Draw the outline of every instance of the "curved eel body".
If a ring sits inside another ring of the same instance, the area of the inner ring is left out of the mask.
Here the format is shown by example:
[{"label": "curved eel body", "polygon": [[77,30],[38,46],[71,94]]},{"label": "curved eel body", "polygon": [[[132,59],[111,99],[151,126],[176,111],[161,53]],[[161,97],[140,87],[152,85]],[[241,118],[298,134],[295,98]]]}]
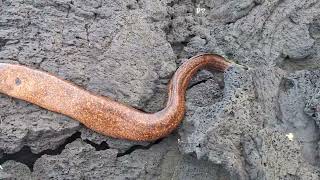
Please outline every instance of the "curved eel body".
[{"label": "curved eel body", "polygon": [[48,73],[26,67],[19,65],[0,63],[0,92],[9,96],[30,102],[48,110],[63,114],[79,121],[89,128],[99,133],[116,138],[141,141],[148,141],[155,140],[168,135],[179,125],[183,118],[185,113],[185,93],[189,82],[191,78],[199,69],[206,68],[211,68],[223,72],[231,66],[231,63],[226,61],[223,57],[212,54],[202,54],[193,57],[188,60],[178,68],[169,84],[168,91],[168,100],[165,108],[158,112],[152,113],[146,113],[129,106],[113,100],[109,98],[93,94],[73,84]]}]

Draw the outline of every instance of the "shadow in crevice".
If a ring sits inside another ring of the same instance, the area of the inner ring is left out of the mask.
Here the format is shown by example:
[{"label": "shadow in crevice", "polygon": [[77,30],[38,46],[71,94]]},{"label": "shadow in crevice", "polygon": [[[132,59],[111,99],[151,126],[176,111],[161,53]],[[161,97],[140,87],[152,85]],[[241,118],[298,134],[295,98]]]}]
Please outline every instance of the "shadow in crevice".
[{"label": "shadow in crevice", "polygon": [[[80,138],[81,138],[81,132],[76,132],[65,140],[65,142],[56,148],[52,150],[51,149],[45,150],[39,153],[33,153],[30,148],[31,147],[25,146],[18,152],[12,154],[8,154],[4,153],[2,158],[0,158],[0,164],[1,164],[9,160],[13,160],[17,162],[23,163],[29,167],[31,171],[33,171],[33,167],[35,163],[41,156],[46,155],[57,155],[61,154],[64,149],[65,149],[66,145],[71,143],[75,141]],[[105,141],[100,144],[97,144],[91,141],[87,140],[82,140],[86,143],[89,144],[93,147],[94,147],[96,151],[99,151],[109,149],[109,146]]]},{"label": "shadow in crevice", "polygon": [[93,142],[88,140],[84,140],[84,143],[85,141],[88,145],[89,144],[94,147],[96,151],[100,151],[105,150],[110,148],[108,144],[106,144],[108,143],[104,141],[100,144],[97,144]]},{"label": "shadow in crevice", "polygon": [[49,149],[41,152],[37,154],[32,152],[30,148],[31,147],[25,146],[19,151],[15,153],[11,154],[4,154],[3,156],[0,160],[0,164],[4,163],[5,161],[12,160],[22,163],[26,165],[30,168],[31,171],[33,171],[33,168],[34,164],[38,158],[39,159],[42,155],[48,154],[46,155],[57,155],[61,153],[65,148],[66,145],[74,141],[79,138],[80,138],[81,133],[80,132],[76,132],[71,136],[66,139],[64,143],[59,146],[55,149],[53,150]]},{"label": "shadow in crevice", "polygon": [[117,157],[121,157],[127,155],[128,155],[135,151],[135,150],[142,149],[144,150],[149,149],[154,145],[158,144],[164,139],[159,139],[151,143],[146,146],[139,145],[135,145],[131,147],[124,152],[123,153],[119,153],[118,152]]}]

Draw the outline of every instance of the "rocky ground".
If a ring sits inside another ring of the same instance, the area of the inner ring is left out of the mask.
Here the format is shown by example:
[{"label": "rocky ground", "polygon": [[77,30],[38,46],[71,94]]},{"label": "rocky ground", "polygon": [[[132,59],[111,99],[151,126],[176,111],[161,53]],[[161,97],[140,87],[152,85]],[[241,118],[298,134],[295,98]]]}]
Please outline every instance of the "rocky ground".
[{"label": "rocky ground", "polygon": [[217,53],[240,64],[248,66],[249,70],[233,68],[223,74],[218,72],[201,71],[192,81],[186,95],[188,110],[185,118],[178,130],[168,137],[151,143],[133,142],[115,139],[99,135],[89,130],[77,122],[65,116],[42,109],[26,102],[0,95],[0,179],[184,179],[320,179],[320,169],[319,129],[320,123],[320,0],[183,0],[115,0],[96,1],[72,0],[1,0],[0,5],[0,62],[18,63],[46,71],[73,82],[89,90],[115,99],[146,111],[153,112],[161,109],[166,100],[166,86],[175,69],[186,59],[201,52]]}]

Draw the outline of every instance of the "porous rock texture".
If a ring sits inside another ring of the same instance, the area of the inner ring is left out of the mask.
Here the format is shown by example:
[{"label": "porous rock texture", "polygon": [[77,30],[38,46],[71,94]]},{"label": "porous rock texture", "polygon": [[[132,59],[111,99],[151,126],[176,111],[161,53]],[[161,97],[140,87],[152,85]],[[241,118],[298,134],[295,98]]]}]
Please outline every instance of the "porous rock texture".
[{"label": "porous rock texture", "polygon": [[27,180],[31,179],[31,172],[29,168],[24,164],[18,162],[12,161],[14,160],[9,160],[2,164],[0,174],[1,179],[7,179],[5,180],[16,179],[23,179]]},{"label": "porous rock texture", "polygon": [[28,103],[0,95],[0,179],[202,179],[320,179],[319,127],[320,123],[320,0],[156,0],[152,1],[140,0],[117,0],[95,1],[73,0],[1,0],[0,5],[0,62],[18,63],[52,73],[77,84],[93,92],[113,98],[152,113],[162,108],[166,100],[166,86],[175,69],[188,58],[201,52],[217,53],[248,68],[233,67],[224,73],[202,71],[191,81],[187,94],[187,110],[185,119],[179,129],[168,137],[151,143],[126,141],[106,137],[93,132],[84,127],[76,121],[62,115],[45,110]]}]

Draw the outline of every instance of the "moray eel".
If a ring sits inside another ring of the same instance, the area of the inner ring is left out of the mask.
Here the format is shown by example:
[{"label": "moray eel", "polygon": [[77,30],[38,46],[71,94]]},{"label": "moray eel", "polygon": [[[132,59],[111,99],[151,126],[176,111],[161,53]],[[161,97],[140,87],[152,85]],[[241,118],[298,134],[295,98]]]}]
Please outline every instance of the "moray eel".
[{"label": "moray eel", "polygon": [[200,54],[189,59],[179,67],[173,76],[168,86],[168,99],[165,108],[155,113],[147,113],[136,109],[123,103],[117,102],[109,98],[92,93],[76,85],[62,79],[51,74],[19,65],[0,63],[0,93],[32,103],[48,110],[63,114],[77,120],[89,128],[104,135],[123,139],[141,141],[152,141],[166,136],[176,129],[184,117],[185,111],[185,95],[188,84],[192,77],[199,69],[208,68],[223,72],[233,65],[222,57],[214,54]]}]

